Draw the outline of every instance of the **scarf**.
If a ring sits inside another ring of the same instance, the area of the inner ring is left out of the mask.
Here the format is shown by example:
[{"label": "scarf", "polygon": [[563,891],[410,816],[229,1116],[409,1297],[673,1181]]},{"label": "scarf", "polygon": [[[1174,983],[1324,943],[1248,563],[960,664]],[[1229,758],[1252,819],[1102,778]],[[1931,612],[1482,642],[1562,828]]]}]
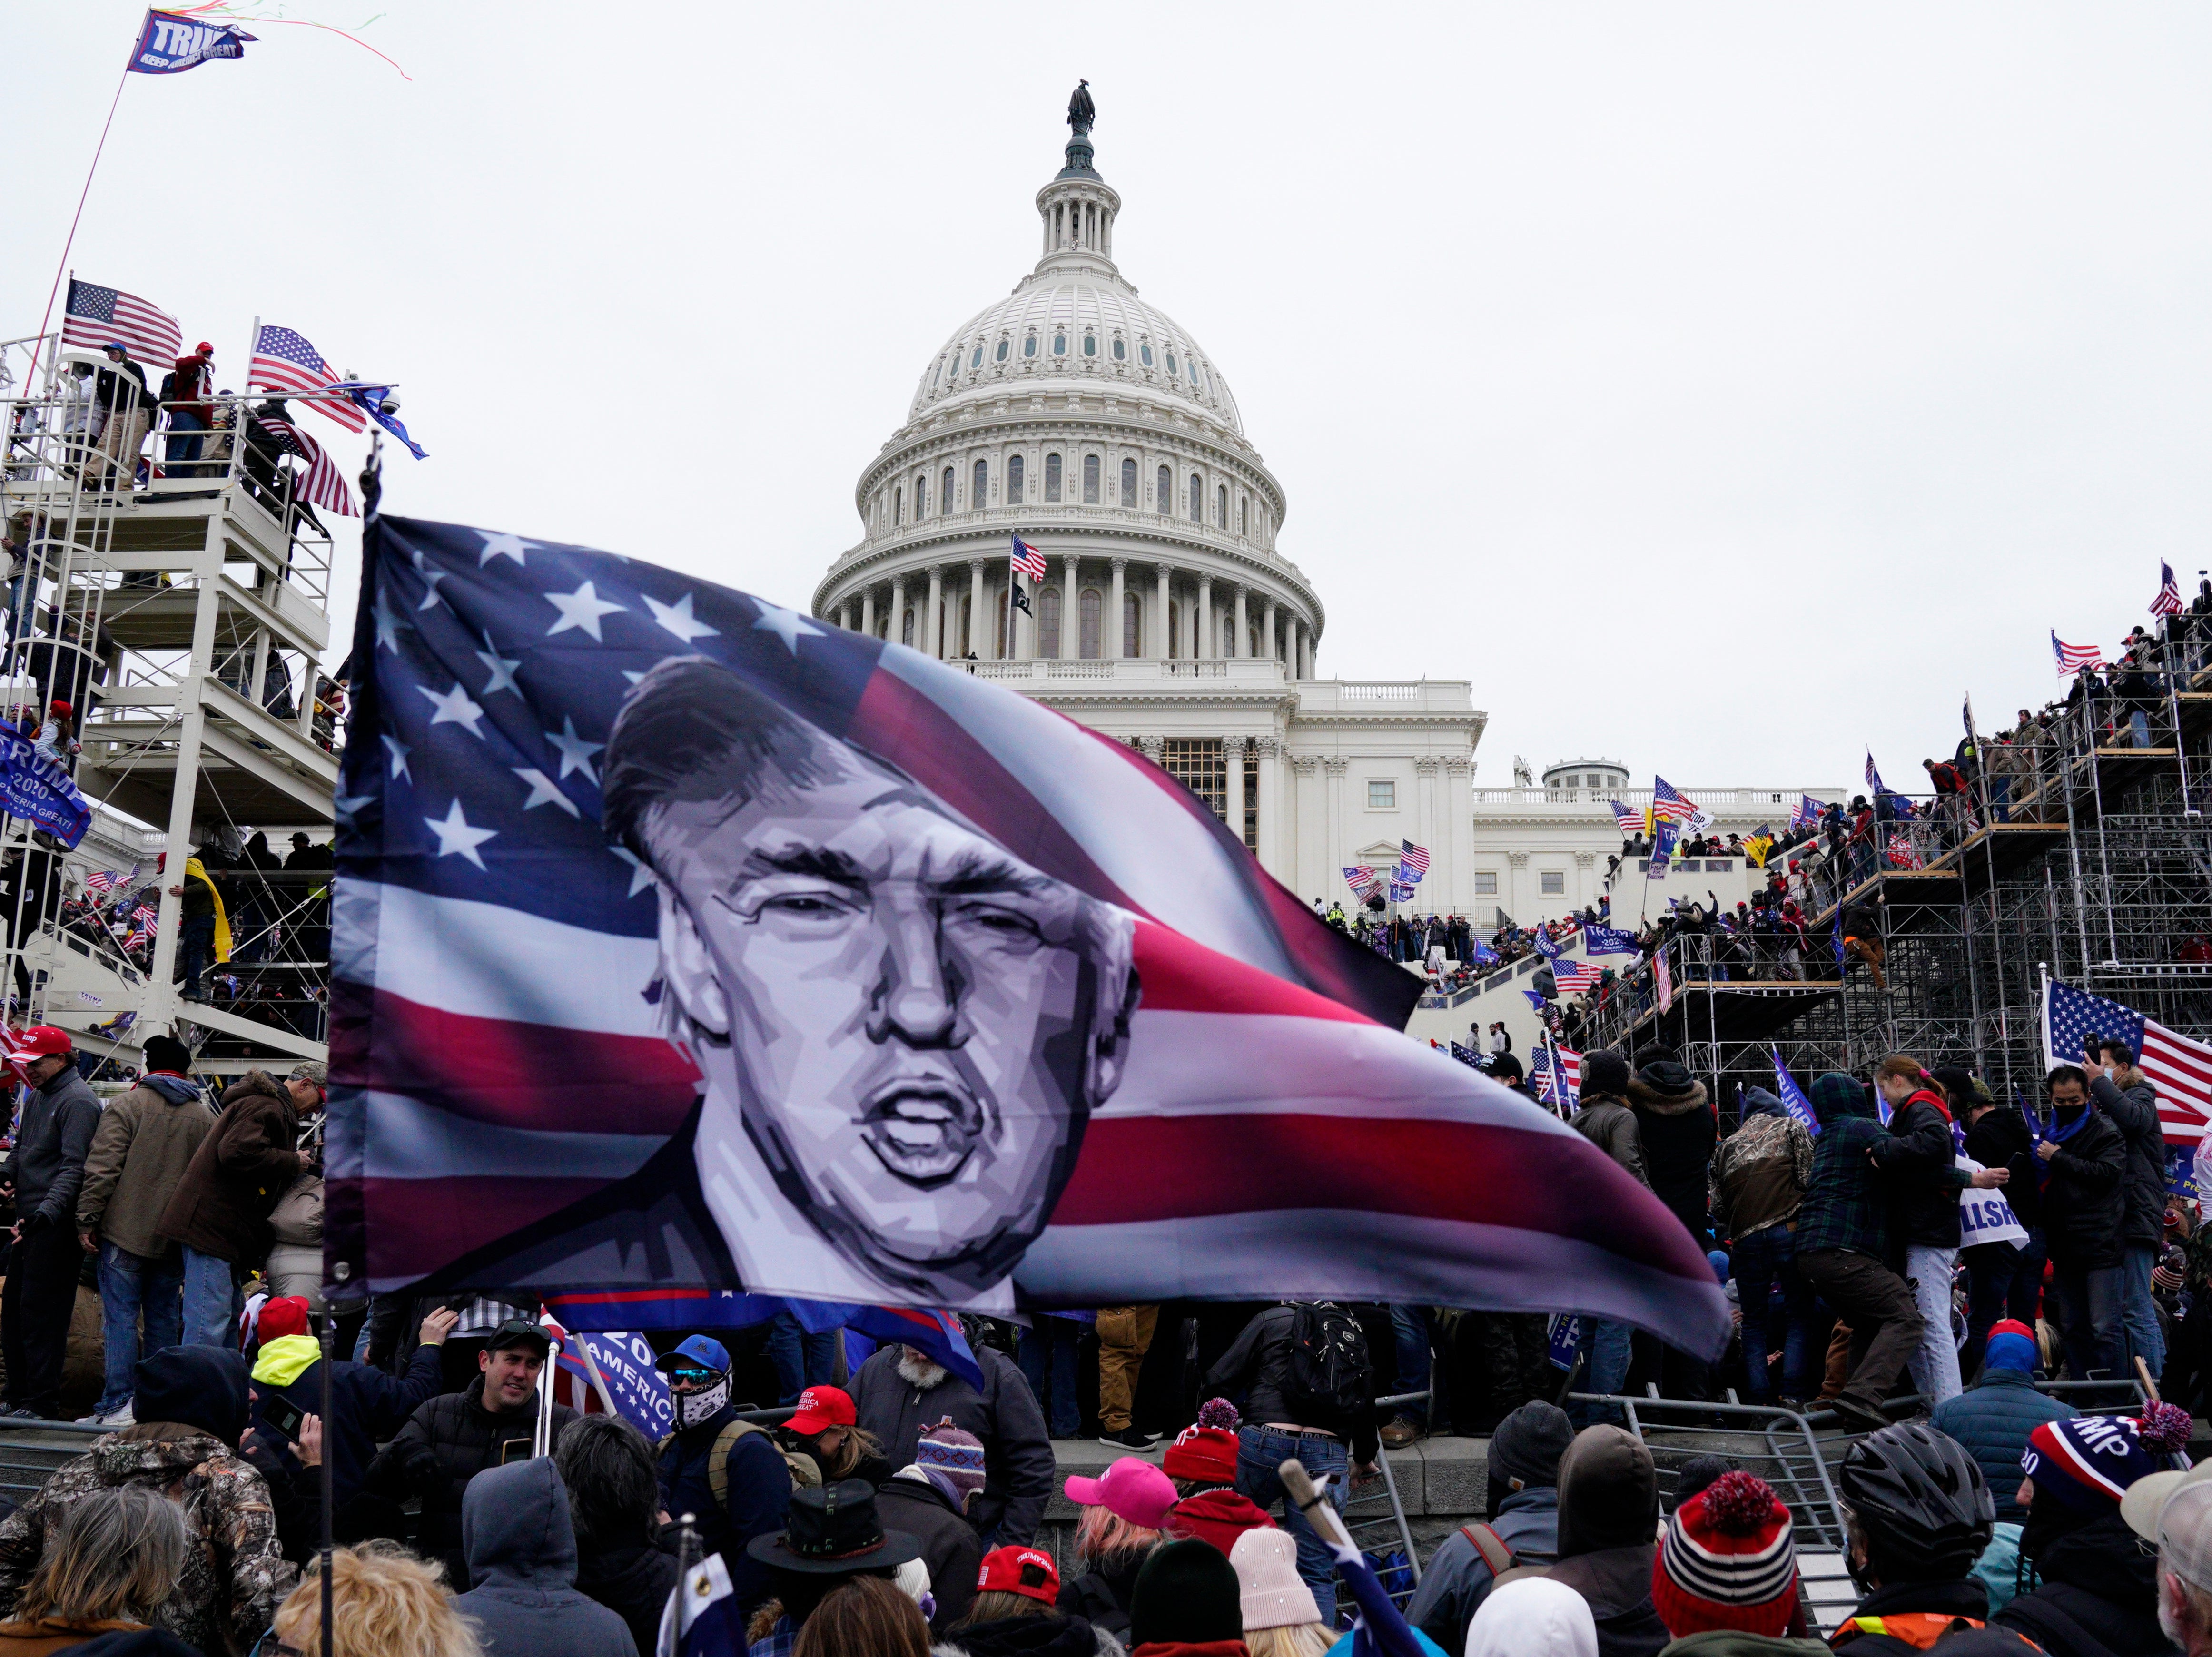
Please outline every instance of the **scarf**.
[{"label": "scarf", "polygon": [[226,910],[218,889],[206,872],[202,861],[198,856],[186,859],[185,878],[198,880],[207,886],[213,905],[215,926],[214,945],[216,962],[226,962],[230,959],[233,942]]}]

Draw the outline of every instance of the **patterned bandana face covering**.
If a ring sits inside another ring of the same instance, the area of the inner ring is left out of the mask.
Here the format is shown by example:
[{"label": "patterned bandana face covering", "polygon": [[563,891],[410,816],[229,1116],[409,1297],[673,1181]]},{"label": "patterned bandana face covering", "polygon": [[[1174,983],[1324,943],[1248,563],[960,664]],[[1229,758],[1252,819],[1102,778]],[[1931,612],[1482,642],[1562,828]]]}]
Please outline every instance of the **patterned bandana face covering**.
[{"label": "patterned bandana face covering", "polygon": [[728,1401],[730,1391],[730,1375],[724,1371],[712,1385],[695,1393],[674,1394],[679,1428],[687,1429],[702,1424],[720,1411]]}]

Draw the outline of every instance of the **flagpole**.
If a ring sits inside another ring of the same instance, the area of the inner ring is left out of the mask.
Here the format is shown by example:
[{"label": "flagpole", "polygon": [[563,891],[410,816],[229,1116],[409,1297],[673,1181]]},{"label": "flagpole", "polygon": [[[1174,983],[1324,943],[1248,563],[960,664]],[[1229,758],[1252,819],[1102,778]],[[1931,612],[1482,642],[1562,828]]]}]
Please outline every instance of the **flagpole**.
[{"label": "flagpole", "polygon": [[[128,57],[106,119],[72,221],[40,326],[39,337],[42,342],[52,314],[52,307],[67,265],[75,236],[116,110],[137,50],[135,38],[131,57]],[[58,353],[49,362],[50,376],[58,360]]]}]

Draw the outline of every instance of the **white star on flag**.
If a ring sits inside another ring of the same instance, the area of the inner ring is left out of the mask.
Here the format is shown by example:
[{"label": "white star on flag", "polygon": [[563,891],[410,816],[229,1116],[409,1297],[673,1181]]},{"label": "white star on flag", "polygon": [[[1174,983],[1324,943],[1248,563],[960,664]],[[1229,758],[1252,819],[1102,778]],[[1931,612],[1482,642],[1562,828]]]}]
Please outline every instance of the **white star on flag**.
[{"label": "white star on flag", "polygon": [[506,659],[499,655],[488,634],[485,639],[486,649],[474,652],[490,671],[492,677],[481,693],[485,698],[501,690],[511,691],[519,696],[522,695],[514,673],[520,665],[520,659]]},{"label": "white star on flag", "polygon": [[696,618],[693,614],[694,595],[687,592],[674,605],[664,604],[647,595],[644,596],[644,601],[659,626],[688,644],[701,637],[719,636],[719,629]]},{"label": "white star on flag", "polygon": [[333,812],[337,820],[349,824],[353,822],[355,815],[362,805],[371,803],[374,797],[371,795],[352,796],[339,794],[333,797]]},{"label": "white star on flag", "polygon": [[393,779],[406,777],[411,781],[411,774],[408,767],[408,757],[412,750],[387,733],[380,737],[390,753],[392,768],[391,775]]},{"label": "white star on flag", "polygon": [[530,785],[532,792],[521,808],[526,812],[541,804],[556,804],[574,818],[581,816],[578,808],[558,787],[556,783],[535,768],[513,768],[514,775]]},{"label": "white star on flag", "polygon": [[441,723],[455,723],[462,725],[480,740],[483,734],[477,725],[484,712],[479,705],[469,698],[464,688],[457,683],[451,691],[441,695],[425,686],[416,687],[437,709],[430,723],[434,726]]},{"label": "white star on flag", "polygon": [[548,629],[548,637],[577,627],[587,631],[596,642],[604,642],[599,619],[605,615],[625,611],[626,607],[599,599],[593,582],[587,580],[572,593],[547,593],[543,596],[561,612],[561,619]]},{"label": "white star on flag", "polygon": [[411,554],[413,566],[424,580],[426,587],[425,596],[418,606],[418,611],[429,610],[442,602],[437,590],[438,583],[449,577],[450,572],[427,568],[421,551],[417,549]]},{"label": "white star on flag", "polygon": [[626,847],[610,847],[609,850],[617,858],[629,865],[632,871],[630,883],[626,895],[634,896],[653,885],[655,877],[651,869]]},{"label": "white star on flag", "polygon": [[476,828],[468,824],[457,796],[453,801],[445,820],[425,818],[424,822],[438,835],[440,843],[436,855],[441,857],[456,854],[464,856],[481,871],[486,867],[476,847],[496,835],[498,831]]},{"label": "white star on flag", "polygon": [[793,611],[757,600],[761,613],[753,625],[755,628],[771,631],[782,640],[795,657],[797,637],[801,634],[821,636],[823,630]]},{"label": "white star on flag", "polygon": [[581,770],[591,783],[597,786],[599,780],[590,761],[592,756],[606,745],[585,740],[574,731],[572,717],[564,714],[562,732],[546,731],[546,737],[562,754],[562,762],[559,775],[563,780],[573,771]]},{"label": "white star on flag", "polygon": [[388,609],[386,594],[380,588],[372,612],[375,623],[377,647],[389,649],[398,654],[397,631],[402,621]]},{"label": "white star on flag", "polygon": [[530,543],[511,533],[477,531],[484,543],[479,560],[479,569],[486,567],[494,556],[509,556],[520,567],[527,568],[525,555],[527,550],[537,549],[536,543]]}]

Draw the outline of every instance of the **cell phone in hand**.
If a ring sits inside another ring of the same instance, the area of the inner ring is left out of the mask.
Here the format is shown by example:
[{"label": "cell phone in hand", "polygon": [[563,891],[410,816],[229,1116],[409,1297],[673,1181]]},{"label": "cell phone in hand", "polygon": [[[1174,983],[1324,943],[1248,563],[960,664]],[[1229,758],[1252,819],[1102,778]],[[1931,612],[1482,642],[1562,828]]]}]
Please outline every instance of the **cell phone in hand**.
[{"label": "cell phone in hand", "polygon": [[306,1413],[301,1407],[279,1394],[272,1394],[263,1404],[261,1416],[264,1424],[289,1442],[297,1443]]}]

